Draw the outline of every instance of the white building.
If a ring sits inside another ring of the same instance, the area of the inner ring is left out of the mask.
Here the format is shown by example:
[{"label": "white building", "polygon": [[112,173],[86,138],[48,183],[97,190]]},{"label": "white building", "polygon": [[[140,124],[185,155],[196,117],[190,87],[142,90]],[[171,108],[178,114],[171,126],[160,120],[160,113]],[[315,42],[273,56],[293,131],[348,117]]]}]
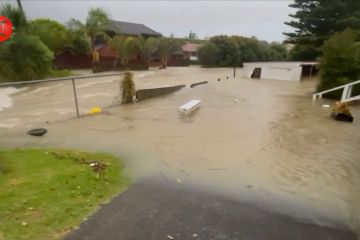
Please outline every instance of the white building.
[{"label": "white building", "polygon": [[248,78],[253,78],[275,80],[300,81],[303,76],[312,76],[316,69],[315,68],[318,62],[250,62],[242,64],[244,65],[243,77]]}]

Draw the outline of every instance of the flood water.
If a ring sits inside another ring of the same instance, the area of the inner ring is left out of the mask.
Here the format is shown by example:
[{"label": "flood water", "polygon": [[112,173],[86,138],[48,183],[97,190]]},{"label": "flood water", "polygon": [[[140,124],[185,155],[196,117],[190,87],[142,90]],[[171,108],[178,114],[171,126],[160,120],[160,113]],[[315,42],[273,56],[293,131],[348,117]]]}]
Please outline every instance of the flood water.
[{"label": "flood water", "polygon": [[[330,110],[321,106],[332,102],[323,99],[313,103],[310,97],[316,83],[313,79],[296,82],[242,79],[239,69],[236,78],[232,78],[232,69],[203,69],[196,67],[188,67],[135,73],[136,88],[169,86],[181,83],[186,84],[209,80],[209,84],[183,89],[173,94],[128,105],[106,108],[111,105],[118,94],[119,77],[105,77],[99,81],[89,80],[77,81],[80,109],[83,114],[94,106],[101,106],[106,113],[74,119],[74,103],[70,81],[33,85],[24,90],[11,95],[13,106],[0,111],[0,146],[4,148],[13,147],[42,146],[76,148],[93,151],[107,151],[122,156],[128,167],[129,174],[133,177],[155,176],[177,184],[186,184],[194,188],[223,194],[235,200],[252,201],[272,211],[281,212],[322,224],[350,226],[356,229],[360,218],[360,157],[359,153],[360,139],[359,106],[350,108],[356,121],[352,124],[336,122],[329,118]],[[191,99],[203,100],[200,109],[187,116],[180,115],[177,108]],[[26,131],[33,127],[47,127],[50,133],[40,139],[26,135]]]}]

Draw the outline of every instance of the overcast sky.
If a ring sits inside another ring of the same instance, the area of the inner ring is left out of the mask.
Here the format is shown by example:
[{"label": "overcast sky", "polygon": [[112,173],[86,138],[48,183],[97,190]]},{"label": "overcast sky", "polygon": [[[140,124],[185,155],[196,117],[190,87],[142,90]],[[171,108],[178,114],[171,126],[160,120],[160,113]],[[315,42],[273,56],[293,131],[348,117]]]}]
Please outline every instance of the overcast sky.
[{"label": "overcast sky", "polygon": [[[172,0],[164,1],[125,1],[105,0],[101,1],[83,0],[74,0],[70,1],[58,0],[22,0],[24,9],[29,19],[40,18],[51,18],[64,23],[71,18],[76,18],[82,20],[86,18],[87,10],[92,7],[101,7],[107,11],[112,19],[116,20],[142,23],[155,30],[165,35],[169,35],[173,32],[176,37],[182,37],[187,36],[190,30],[194,31],[200,38],[221,34],[251,36],[255,36],[260,39],[270,41],[281,41],[285,39],[281,32],[293,30],[283,23],[289,20],[288,14],[294,12],[294,9],[289,8],[288,4],[292,2],[291,0],[271,1],[272,0],[259,1],[255,0],[241,1],[196,1],[192,0],[184,1],[176,1]],[[15,3],[15,0],[0,0],[0,2],[10,2]]]}]

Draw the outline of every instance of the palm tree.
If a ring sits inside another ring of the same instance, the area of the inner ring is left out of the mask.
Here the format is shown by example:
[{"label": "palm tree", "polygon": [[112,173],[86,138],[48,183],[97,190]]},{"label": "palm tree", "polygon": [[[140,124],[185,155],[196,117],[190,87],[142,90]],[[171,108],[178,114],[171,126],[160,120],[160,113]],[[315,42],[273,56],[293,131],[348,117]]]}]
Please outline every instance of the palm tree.
[{"label": "palm tree", "polygon": [[138,43],[139,49],[145,59],[146,59],[147,63],[147,67],[149,67],[150,66],[151,56],[158,48],[159,44],[159,42],[157,38],[151,37],[146,39],[142,37],[138,39]]},{"label": "palm tree", "polygon": [[177,40],[172,36],[169,38],[164,37],[159,39],[159,48],[161,59],[162,64],[162,68],[166,68],[167,67],[168,59],[170,56],[172,54],[181,49],[181,42],[178,40]]},{"label": "palm tree", "polygon": [[99,60],[95,50],[95,40],[97,36],[102,35],[105,39],[106,37],[105,29],[109,26],[110,20],[108,15],[103,9],[99,8],[92,8],[88,11],[88,15],[86,19],[85,23],[75,19],[71,19],[67,24],[68,27],[71,32],[84,35],[88,40],[90,44],[91,48],[91,52],[94,62]]},{"label": "palm tree", "polygon": [[[128,64],[130,57],[138,52],[139,52],[139,46],[136,40],[132,37],[121,36],[117,36],[110,40],[110,46],[117,51],[118,56],[121,61],[122,66],[126,66]],[[113,64],[116,65],[116,63]]]}]

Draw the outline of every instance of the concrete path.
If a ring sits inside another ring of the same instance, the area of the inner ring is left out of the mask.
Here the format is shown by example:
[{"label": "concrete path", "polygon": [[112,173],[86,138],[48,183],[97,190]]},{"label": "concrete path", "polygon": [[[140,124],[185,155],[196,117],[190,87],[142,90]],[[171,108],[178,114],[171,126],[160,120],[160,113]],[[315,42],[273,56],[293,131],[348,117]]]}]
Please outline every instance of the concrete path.
[{"label": "concrete path", "polygon": [[227,200],[219,196],[196,192],[188,189],[182,184],[166,184],[142,180],[135,184],[108,204],[102,207],[95,215],[85,222],[76,230],[66,236],[64,240],[145,240],[178,239],[186,240],[190,239],[217,240],[235,240],[239,239],[254,240],[326,240],[330,239],[355,240],[356,236],[352,233],[345,230],[339,230],[300,222],[295,219],[286,216],[270,213],[251,205]]}]

